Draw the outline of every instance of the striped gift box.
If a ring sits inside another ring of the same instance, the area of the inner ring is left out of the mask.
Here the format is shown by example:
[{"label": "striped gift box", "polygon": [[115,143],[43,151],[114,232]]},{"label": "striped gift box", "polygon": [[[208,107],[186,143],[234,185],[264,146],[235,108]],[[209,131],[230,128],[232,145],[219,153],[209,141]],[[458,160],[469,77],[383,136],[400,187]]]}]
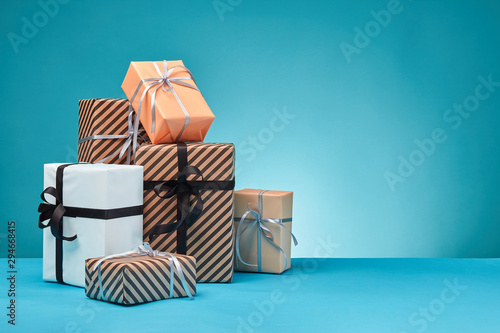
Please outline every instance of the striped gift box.
[{"label": "striped gift box", "polygon": [[[215,186],[208,189],[201,189],[200,193],[203,204],[203,209],[198,219],[185,230],[186,242],[186,254],[195,257],[197,261],[197,282],[231,282],[233,274],[233,189],[222,189]],[[178,201],[176,197],[165,199],[159,197],[152,188],[147,186],[148,182],[158,183],[164,181],[175,180],[179,171],[178,144],[165,144],[163,145],[143,145],[136,151],[136,165],[142,165],[144,170],[144,240],[149,242],[153,249],[166,252],[179,253],[177,246],[178,242],[179,230],[159,235],[153,239],[149,239],[149,235],[153,227],[177,222],[178,218]],[[199,168],[205,182],[232,182],[234,188],[234,145],[226,143],[186,143],[187,153],[187,164]],[[199,181],[201,177],[195,175],[188,178],[193,181]],[[193,206],[195,198],[190,195],[190,206]]]},{"label": "striped gift box", "polygon": [[[170,298],[170,274],[173,267],[168,259],[160,256],[152,257],[148,255],[143,256],[112,258],[104,260],[101,265],[101,277],[103,292],[106,301],[119,304],[130,305],[143,303]],[[99,284],[98,270],[93,268],[100,258],[92,258],[85,261],[85,293],[87,297],[98,300],[102,300]],[[192,295],[196,294],[196,259],[190,256],[176,255],[182,269],[186,283]],[[178,273],[175,268],[173,295],[174,298],[187,296]]]},{"label": "striped gift box", "polygon": [[[128,123],[129,103],[127,99],[84,99],[79,101],[79,141],[94,135],[127,135],[129,131]],[[127,153],[121,159],[118,153],[121,149],[127,138],[115,138],[113,139],[92,139],[78,143],[78,162],[85,162],[94,163],[115,154],[116,155],[103,163],[111,164],[126,164],[127,158]],[[141,123],[138,130],[143,130]]]}]

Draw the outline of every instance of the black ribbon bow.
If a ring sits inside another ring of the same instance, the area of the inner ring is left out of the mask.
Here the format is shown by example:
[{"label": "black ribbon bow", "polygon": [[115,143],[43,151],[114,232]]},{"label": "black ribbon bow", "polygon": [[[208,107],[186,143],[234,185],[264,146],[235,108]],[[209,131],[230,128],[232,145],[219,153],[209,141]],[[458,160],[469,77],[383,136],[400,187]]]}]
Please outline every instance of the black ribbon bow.
[{"label": "black ribbon bow", "polygon": [[[197,167],[190,165],[185,165],[181,171],[177,173],[177,179],[163,182],[154,186],[154,190],[157,196],[164,199],[170,198],[177,195],[178,205],[178,212],[177,221],[172,223],[155,225],[151,230],[149,237],[150,242],[158,235],[172,232],[178,230],[181,226],[188,227],[194,224],[201,214],[203,210],[203,203],[199,189],[191,182],[187,180],[190,175],[200,176],[203,182],[203,176],[201,172]],[[195,197],[195,204],[190,208],[190,198],[191,194]],[[166,195],[161,195],[161,191],[167,191]]]},{"label": "black ribbon bow", "polygon": [[[43,202],[39,205],[38,210],[40,214],[38,228],[43,229],[49,227],[53,236],[60,240],[72,241],[76,239],[77,235],[70,237],[66,237],[62,235],[62,227],[61,223],[62,219],[66,212],[66,210],[62,203],[62,202],[55,187],[47,187],[41,194],[41,198]],[[52,204],[47,201],[46,195],[50,195],[55,198],[55,204]],[[42,223],[47,220],[50,221],[46,224]]]}]

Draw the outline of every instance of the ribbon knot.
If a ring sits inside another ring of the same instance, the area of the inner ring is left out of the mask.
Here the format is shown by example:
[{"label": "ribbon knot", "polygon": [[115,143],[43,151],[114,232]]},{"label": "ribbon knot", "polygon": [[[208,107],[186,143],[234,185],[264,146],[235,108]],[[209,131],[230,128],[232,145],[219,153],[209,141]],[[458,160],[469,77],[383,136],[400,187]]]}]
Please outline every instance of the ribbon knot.
[{"label": "ribbon knot", "polygon": [[[176,174],[176,180],[172,181],[166,181],[159,184],[154,187],[154,190],[157,196],[164,199],[173,197],[175,194],[184,193],[188,193],[197,196],[199,195],[199,190],[189,183],[187,179],[190,175],[195,175],[199,176],[203,179],[201,171],[196,167],[191,165],[187,165],[181,171]],[[159,193],[163,191],[168,191],[164,196]]]},{"label": "ribbon knot", "polygon": [[172,90],[173,88],[173,86],[171,82],[170,81],[169,77],[163,77],[163,81],[162,88],[163,91],[168,92]]},{"label": "ribbon knot", "polygon": [[180,175],[177,180],[177,183],[175,191],[178,194],[184,193],[188,193],[189,195],[193,194],[196,195],[196,189],[193,188],[187,181],[187,179],[185,175]]},{"label": "ribbon knot", "polygon": [[187,178],[185,173],[186,171],[187,170],[182,170],[185,172],[178,172],[177,175],[177,182],[180,183],[185,183],[187,182]]},{"label": "ribbon knot", "polygon": [[153,257],[159,256],[159,251],[157,250],[155,250],[147,254],[150,256]]},{"label": "ribbon knot", "polygon": [[155,257],[160,255],[160,252],[157,250],[153,250],[148,242],[144,242],[142,245],[138,246],[137,251],[137,252],[141,254],[145,254],[152,257]]},{"label": "ribbon knot", "polygon": [[[61,240],[72,241],[78,237],[75,235],[71,237],[66,237],[61,234],[61,223],[62,219],[66,212],[66,210],[62,203],[61,199],[56,188],[52,187],[47,187],[41,194],[41,198],[43,202],[39,205],[38,210],[39,214],[39,222],[38,226],[42,229],[49,227],[53,236]],[[55,204],[50,203],[47,199],[45,195],[49,195],[54,198]],[[46,224],[42,223],[47,220],[50,221]]]},{"label": "ribbon knot", "polygon": [[[247,211],[249,211],[254,218],[255,218],[260,224],[262,219],[261,216],[260,208],[256,205],[258,204],[253,203],[249,203],[248,205],[247,203]],[[257,206],[257,210],[253,210],[250,208],[252,204],[256,206]]]},{"label": "ribbon knot", "polygon": [[[255,221],[254,224],[258,225],[259,230],[265,235],[265,237],[272,241],[274,241],[274,237],[271,231],[263,222],[269,222],[270,219],[263,219],[262,216],[262,212],[261,214],[262,207],[260,207],[255,203],[248,203],[247,206],[247,212],[248,212],[253,216]],[[251,209],[252,204],[253,205],[257,208],[255,209]]]}]

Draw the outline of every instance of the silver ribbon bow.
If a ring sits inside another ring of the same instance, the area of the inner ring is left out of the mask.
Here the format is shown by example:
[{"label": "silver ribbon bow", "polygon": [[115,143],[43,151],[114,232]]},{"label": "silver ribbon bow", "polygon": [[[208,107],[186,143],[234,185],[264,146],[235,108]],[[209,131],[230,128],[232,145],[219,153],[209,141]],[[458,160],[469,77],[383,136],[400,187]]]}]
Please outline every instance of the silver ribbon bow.
[{"label": "silver ribbon bow", "polygon": [[[159,68],[155,61],[153,64],[158,73],[159,77],[155,78],[142,79],[139,83],[130,101],[130,108],[142,85],[151,82],[145,87],[139,102],[136,121],[134,123],[134,129],[133,152],[135,152],[137,144],[136,139],[139,124],[139,120],[142,109],[142,104],[147,93],[150,89],[154,89],[151,98],[151,111],[152,121],[151,132],[154,133],[156,120],[155,117],[155,107],[156,93],[160,87],[164,92],[172,92],[172,93],[186,117],[185,123],[183,128],[175,140],[176,143],[181,137],[189,122],[190,116],[178,96],[173,86],[175,84],[191,88],[200,91],[196,86],[183,81],[192,80],[196,85],[196,83],[192,74],[185,66],[178,65],[168,69],[167,61],[163,59],[163,73]],[[177,69],[181,69],[187,72],[189,76],[181,77],[173,77],[170,75]]]},{"label": "silver ribbon bow", "polygon": [[153,257],[160,257],[168,259],[170,263],[170,289],[169,298],[173,298],[174,282],[175,279],[174,274],[174,268],[177,269],[182,286],[186,293],[190,299],[194,299],[194,298],[189,289],[184,275],[182,267],[174,254],[166,252],[160,252],[157,250],[153,250],[149,244],[150,243],[145,242],[144,244],[139,246],[134,250],[125,252],[118,254],[111,255],[101,258],[93,267],[92,271],[98,270],[98,278],[100,295],[102,300],[106,301],[103,288],[101,274],[101,264],[106,260],[114,258],[136,257],[141,256],[147,255]]},{"label": "silver ribbon bow", "polygon": [[[145,131],[142,130],[135,132],[132,120],[134,110],[129,102],[128,125],[128,134],[124,135],[95,135],[89,136],[79,140],[78,143],[82,143],[86,141],[100,139],[126,139],[121,149],[104,158],[94,163],[104,163],[112,158],[118,154],[120,159],[122,159],[126,151],[127,153],[127,165],[131,164],[131,156],[132,154],[135,162],[135,149],[132,153],[132,140],[137,140],[138,137],[145,141],[145,140],[139,133]],[[133,134],[137,133],[137,135]]]},{"label": "silver ribbon bow", "polygon": [[[291,231],[282,222],[291,222],[292,218],[284,219],[262,218],[263,204],[262,194],[268,191],[266,190],[259,192],[258,201],[259,199],[258,205],[255,203],[250,203],[246,206],[248,210],[241,216],[236,235],[236,240],[237,268],[240,261],[247,266],[253,266],[258,268],[258,272],[261,272],[261,235],[263,234],[266,240],[277,249],[278,249],[285,259],[284,270],[288,264],[288,259],[283,249],[274,242],[274,236],[271,230],[263,223],[271,223],[280,226],[290,233],[295,246],[298,245],[298,241]],[[241,258],[240,251],[240,238],[243,233],[256,225],[258,226],[257,240],[258,262],[256,265],[247,263]],[[248,219],[250,224],[243,229],[242,226],[249,214],[253,216],[253,219]],[[258,209],[250,209],[253,204]]]}]

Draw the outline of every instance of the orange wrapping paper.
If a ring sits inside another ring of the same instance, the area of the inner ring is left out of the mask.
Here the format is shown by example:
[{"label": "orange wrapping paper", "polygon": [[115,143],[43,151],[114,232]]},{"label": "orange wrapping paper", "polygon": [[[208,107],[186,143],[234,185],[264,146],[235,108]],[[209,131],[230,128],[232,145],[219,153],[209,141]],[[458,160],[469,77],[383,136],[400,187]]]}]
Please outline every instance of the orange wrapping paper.
[{"label": "orange wrapping paper", "polygon": [[[151,100],[156,87],[148,90],[141,105],[140,120],[153,144],[168,143],[174,143],[182,131],[182,135],[178,141],[185,142],[203,141],[208,130],[215,116],[214,116],[202,95],[198,90],[175,83],[171,84],[189,116],[189,122],[184,130],[186,116],[172,91],[164,91],[161,87],[156,90],[155,105],[155,128],[153,133],[152,128]],[[152,62],[131,62],[129,68],[121,87],[130,101],[142,79],[161,78]],[[132,103],[134,110],[138,112],[140,100],[145,88],[154,81],[142,82],[140,88]],[[176,68],[168,75],[169,79],[184,77],[189,77],[189,72],[181,68]],[[183,61],[167,61],[167,69],[177,66],[184,66]],[[156,61],[158,68],[163,71],[164,61]],[[181,82],[196,86],[194,80],[188,79]]]}]

